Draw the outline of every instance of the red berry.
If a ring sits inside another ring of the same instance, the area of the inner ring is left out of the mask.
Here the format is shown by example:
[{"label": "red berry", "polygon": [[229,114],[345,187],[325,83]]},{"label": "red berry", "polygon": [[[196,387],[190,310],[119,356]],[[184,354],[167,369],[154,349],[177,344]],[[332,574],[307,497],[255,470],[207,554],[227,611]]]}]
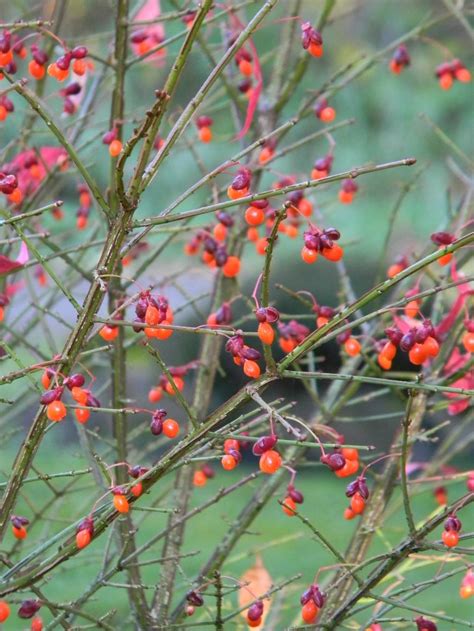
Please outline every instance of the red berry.
[{"label": "red berry", "polygon": [[0,623],[1,623],[5,622],[8,618],[10,614],[10,608],[7,602],[3,601],[0,601]]},{"label": "red berry", "polygon": [[289,516],[291,517],[295,515],[296,504],[294,500],[290,497],[289,496],[284,499],[282,508],[284,513]]},{"label": "red berry", "polygon": [[194,486],[200,487],[205,485],[207,482],[207,477],[203,471],[201,470],[196,470],[194,473],[193,478],[193,482]]},{"label": "red berry", "polygon": [[243,366],[243,370],[245,375],[251,378],[257,378],[259,377],[261,372],[259,366],[255,361],[246,359],[244,362]]},{"label": "red berry", "polygon": [[273,343],[275,335],[274,330],[271,325],[267,322],[261,322],[258,327],[258,336],[262,343],[267,345],[271,345]]},{"label": "red berry", "polygon": [[179,433],[180,429],[179,424],[174,419],[168,418],[163,423],[163,434],[171,439],[175,438]]},{"label": "red berry", "polygon": [[458,544],[459,540],[459,535],[456,531],[452,530],[444,530],[442,534],[442,539],[444,543],[447,547],[454,547]]},{"label": "red berry", "polygon": [[31,631],[42,631],[43,629],[43,623],[42,619],[38,616],[35,616],[31,621]]},{"label": "red berry", "polygon": [[27,531],[25,527],[23,526],[18,527],[14,526],[12,526],[12,532],[15,538],[21,540],[25,539],[27,536]]},{"label": "red berry", "polygon": [[61,401],[57,400],[50,403],[47,407],[47,416],[49,420],[57,422],[62,420],[66,415],[67,412],[64,403]]},{"label": "red berry", "polygon": [[272,474],[276,472],[280,468],[282,463],[282,459],[280,455],[276,450],[270,450],[263,453],[260,458],[259,463],[259,468],[263,473]]},{"label": "red berry", "polygon": [[351,356],[355,356],[359,355],[361,350],[361,346],[357,339],[350,337],[344,344],[345,352],[346,350],[347,354]]},{"label": "red berry", "polygon": [[314,623],[319,612],[319,608],[316,605],[312,599],[303,606],[301,614],[304,622],[310,624]]},{"label": "red berry", "polygon": [[231,450],[239,451],[240,449],[240,444],[238,440],[234,439],[226,439],[224,442],[224,453],[229,454]]},{"label": "red berry", "polygon": [[76,544],[78,549],[81,549],[89,545],[89,544],[91,540],[91,534],[89,530],[87,529],[83,529],[76,533]]},{"label": "red berry", "polygon": [[354,514],[359,515],[357,514],[362,514],[365,508],[365,502],[364,500],[359,493],[355,493],[353,497],[351,499],[351,508]]},{"label": "red berry", "polygon": [[119,331],[118,327],[106,325],[100,329],[99,334],[105,341],[112,341],[116,339],[119,333]]},{"label": "red berry", "polygon": [[89,420],[90,414],[90,410],[81,408],[77,408],[76,410],[75,408],[75,414],[76,418],[79,423],[84,424]]},{"label": "red berry", "polygon": [[222,269],[224,276],[229,278],[237,276],[240,271],[241,262],[239,258],[235,256],[228,256],[227,260]]},{"label": "red berry", "polygon": [[304,246],[301,251],[301,257],[304,262],[308,264],[311,264],[315,262],[318,257],[318,252],[315,250],[310,249],[305,246]]},{"label": "red berry", "polygon": [[124,495],[120,494],[115,494],[113,499],[113,503],[116,510],[121,513],[128,513],[129,511],[129,503],[127,499]]},{"label": "red berry", "polygon": [[226,454],[222,457],[221,462],[222,467],[226,470],[230,470],[234,469],[237,465],[238,464],[236,459],[231,455]]},{"label": "red berry", "polygon": [[468,353],[474,353],[474,333],[468,331],[463,334],[462,341],[462,343],[464,347]]}]

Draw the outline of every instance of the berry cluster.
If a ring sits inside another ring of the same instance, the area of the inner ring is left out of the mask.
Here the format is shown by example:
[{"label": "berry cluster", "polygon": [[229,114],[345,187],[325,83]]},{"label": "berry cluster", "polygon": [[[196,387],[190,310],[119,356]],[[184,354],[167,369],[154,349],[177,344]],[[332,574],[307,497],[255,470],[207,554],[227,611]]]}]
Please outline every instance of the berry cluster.
[{"label": "berry cluster", "polygon": [[48,368],[43,373],[41,381],[43,386],[47,391],[41,396],[40,401],[46,407],[47,416],[51,421],[58,422],[63,420],[67,413],[66,407],[62,401],[62,397],[66,388],[70,391],[73,399],[76,403],[83,407],[76,408],[74,411],[76,419],[79,423],[84,424],[89,420],[90,414],[90,410],[84,408],[100,408],[100,402],[96,397],[92,395],[91,391],[82,387],[86,381],[84,377],[81,373],[76,373],[64,379],[62,384],[50,389],[51,383],[53,378],[58,376],[52,369]]},{"label": "berry cluster", "polygon": [[119,130],[117,124],[112,129],[106,132],[102,137],[102,143],[108,146],[109,153],[111,157],[117,157],[122,151],[123,145],[119,137]]},{"label": "berry cluster", "polygon": [[281,322],[278,323],[279,341],[279,345],[284,353],[290,353],[309,335],[310,331],[308,327],[307,327],[293,319],[285,323]]},{"label": "berry cluster", "polygon": [[304,22],[301,26],[301,31],[302,45],[304,49],[308,51],[311,55],[315,57],[319,57],[323,56],[323,39],[321,33],[312,26],[310,22]]},{"label": "berry cluster", "polygon": [[157,338],[161,340],[167,339],[173,335],[173,330],[159,327],[158,325],[172,325],[174,318],[173,310],[169,305],[168,299],[164,296],[160,295],[156,297],[152,296],[151,291],[142,291],[138,299],[135,308],[136,317],[134,321],[138,324],[147,324],[144,328],[140,326],[134,328],[135,332],[140,332],[142,329],[146,337],[151,338]]},{"label": "berry cluster", "polygon": [[316,621],[319,611],[324,605],[326,598],[325,594],[319,588],[318,584],[313,584],[300,596],[300,602],[302,606],[302,611],[301,613],[303,621],[308,624],[312,624]]},{"label": "berry cluster", "polygon": [[77,46],[71,50],[67,50],[54,62],[48,65],[47,71],[48,75],[61,82],[68,78],[70,69],[72,66],[72,72],[77,75],[80,76],[84,75],[88,68],[88,64],[85,58],[88,56],[88,49],[84,46]]},{"label": "berry cluster", "polygon": [[408,51],[406,46],[402,44],[395,50],[390,61],[389,66],[392,73],[396,74],[400,74],[406,67],[410,65],[411,59]]},{"label": "berry cluster", "polygon": [[261,372],[260,367],[257,362],[260,359],[261,355],[259,351],[246,345],[243,336],[239,333],[229,338],[225,347],[226,351],[232,354],[234,363],[239,366],[241,366],[245,375],[254,379],[259,377]]},{"label": "berry cluster", "polygon": [[157,436],[162,434],[171,439],[175,438],[179,433],[180,427],[177,421],[171,418],[167,418],[167,411],[163,409],[159,409],[152,413],[152,419],[150,425],[150,430],[153,435]]},{"label": "berry cluster", "polygon": [[198,117],[196,121],[196,125],[198,129],[198,133],[200,141],[206,144],[211,142],[213,136],[211,128],[213,124],[213,119],[208,116],[203,115]]},{"label": "berry cluster", "polygon": [[255,627],[259,627],[262,623],[262,617],[264,609],[264,604],[262,600],[258,600],[250,606],[246,613],[246,619],[248,626],[252,628]]},{"label": "berry cluster", "polygon": [[27,531],[26,527],[30,522],[26,517],[17,515],[11,515],[10,519],[12,526],[12,532],[15,538],[21,540],[27,538]]},{"label": "berry cluster", "polygon": [[336,228],[330,228],[322,230],[316,227],[312,227],[304,233],[304,245],[301,251],[301,257],[304,262],[310,264],[314,263],[317,259],[319,253],[329,261],[336,262],[342,258],[344,253],[340,245],[334,242],[339,241],[340,233]]},{"label": "berry cluster", "polygon": [[346,489],[346,497],[350,498],[350,506],[344,510],[344,518],[348,520],[352,519],[357,515],[364,513],[366,503],[369,497],[369,491],[366,483],[366,479],[364,475],[359,475],[353,482],[349,483]]},{"label": "berry cluster", "polygon": [[396,325],[384,330],[388,340],[384,342],[378,356],[378,364],[385,370],[390,370],[398,348],[404,352],[407,352],[410,362],[414,365],[418,366],[430,360],[438,355],[440,349],[440,345],[434,328],[430,320],[424,319],[421,325],[412,327],[404,334]]},{"label": "berry cluster", "polygon": [[449,548],[457,546],[459,539],[459,534],[462,527],[462,523],[456,515],[452,514],[446,519],[444,525],[444,529],[442,535],[442,539],[445,546]]},{"label": "berry cluster", "polygon": [[467,83],[471,81],[471,74],[470,72],[459,59],[455,59],[450,62],[445,62],[441,64],[436,68],[435,75],[438,80],[440,87],[444,90],[449,90],[452,86],[455,80],[456,80],[462,83]]}]

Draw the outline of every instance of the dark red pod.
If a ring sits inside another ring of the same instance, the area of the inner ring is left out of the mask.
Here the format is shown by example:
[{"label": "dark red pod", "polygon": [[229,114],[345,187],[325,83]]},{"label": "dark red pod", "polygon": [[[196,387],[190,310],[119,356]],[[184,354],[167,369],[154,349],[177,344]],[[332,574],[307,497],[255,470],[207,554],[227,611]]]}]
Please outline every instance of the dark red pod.
[{"label": "dark red pod", "polygon": [[455,241],[455,237],[453,234],[446,232],[434,232],[430,237],[432,242],[438,245],[449,245]]},{"label": "dark red pod", "polygon": [[320,461],[327,466],[333,471],[337,471],[341,469],[345,466],[346,462],[345,457],[341,453],[337,452],[333,452],[329,454],[325,454],[320,457]]},{"label": "dark red pod", "polygon": [[260,619],[263,613],[264,607],[263,602],[261,601],[257,601],[248,609],[247,614],[247,618],[252,621],[256,621]]},{"label": "dark red pod", "polygon": [[40,399],[40,404],[47,405],[53,402],[53,401],[60,400],[64,391],[64,386],[60,386],[43,393]]},{"label": "dark red pod", "polygon": [[70,391],[71,389],[75,387],[79,387],[79,388],[83,386],[85,382],[85,378],[82,374],[78,373],[75,373],[67,378],[64,383]]},{"label": "dark red pod", "polygon": [[264,436],[258,439],[259,440],[253,444],[252,453],[257,456],[261,455],[267,451],[271,450],[276,444],[279,438],[275,434],[271,434],[273,435]]},{"label": "dark red pod", "polygon": [[399,345],[402,351],[408,352],[414,345],[415,343],[415,330],[411,330],[402,336],[402,337]]},{"label": "dark red pod", "polygon": [[18,611],[18,616],[23,619],[29,619],[33,617],[40,609],[41,605],[38,600],[27,599],[22,602]]},{"label": "dark red pod", "polygon": [[433,622],[432,621],[427,619],[422,616],[420,616],[414,620],[417,625],[419,631],[437,631],[437,625]]},{"label": "dark red pod", "polygon": [[190,590],[186,595],[186,600],[191,604],[196,607],[201,607],[204,603],[203,597],[197,592],[194,590]]}]

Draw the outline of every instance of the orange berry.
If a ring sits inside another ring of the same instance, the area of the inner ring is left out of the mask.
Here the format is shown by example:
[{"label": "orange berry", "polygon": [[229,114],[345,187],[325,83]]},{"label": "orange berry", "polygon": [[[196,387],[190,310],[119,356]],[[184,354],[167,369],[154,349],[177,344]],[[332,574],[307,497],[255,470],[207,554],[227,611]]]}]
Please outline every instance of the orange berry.
[{"label": "orange berry", "polygon": [[262,343],[267,345],[271,345],[273,343],[275,335],[274,331],[271,325],[267,322],[261,322],[258,327],[258,336]]},{"label": "orange berry", "polygon": [[468,331],[466,331],[463,335],[462,339],[462,343],[467,352],[472,353],[474,353],[474,332],[472,333]]},{"label": "orange berry", "polygon": [[51,379],[48,373],[49,372],[45,370],[42,375],[41,378],[41,383],[44,389],[46,390],[50,388],[51,383]]},{"label": "orange berry", "polygon": [[231,450],[240,451],[240,444],[238,440],[236,439],[226,439],[224,442],[224,451],[227,455]]},{"label": "orange berry", "polygon": [[77,216],[76,225],[76,226],[78,230],[82,230],[86,228],[88,223],[88,218],[82,215],[81,214],[78,218]]},{"label": "orange berry", "polygon": [[309,600],[302,608],[302,613],[301,611],[302,618],[304,622],[310,624],[314,623],[319,612],[319,608],[316,605],[313,600]]},{"label": "orange berry", "polygon": [[421,344],[415,344],[410,350],[408,355],[411,363],[415,365],[420,365],[427,359],[427,355],[423,345]]},{"label": "orange berry", "polygon": [[117,157],[121,152],[123,147],[122,142],[118,139],[114,139],[109,145],[109,153],[111,157]]},{"label": "orange berry", "polygon": [[240,271],[241,263],[239,258],[235,256],[229,256],[226,262],[222,268],[222,273],[223,271],[224,276],[229,278],[234,277],[238,275]]},{"label": "orange berry", "polygon": [[49,420],[57,422],[61,421],[65,417],[67,413],[66,408],[63,402],[59,400],[56,400],[47,405],[47,416]]},{"label": "orange berry", "polygon": [[443,73],[439,78],[439,86],[444,90],[448,90],[451,88],[453,83],[453,79],[450,73]]},{"label": "orange berry", "polygon": [[393,58],[390,62],[389,67],[392,73],[396,74],[400,74],[403,68],[403,66],[395,61]]},{"label": "orange berry", "polygon": [[254,628],[259,627],[262,623],[262,619],[261,617],[255,620],[251,620],[247,618],[246,622],[249,627]]},{"label": "orange berry", "polygon": [[316,180],[321,179],[327,177],[328,173],[327,170],[320,170],[313,168],[311,172],[311,179]]},{"label": "orange berry", "polygon": [[244,362],[243,367],[244,374],[250,378],[258,378],[260,375],[261,371],[259,366],[255,361],[246,359]]},{"label": "orange berry", "polygon": [[13,52],[10,48],[6,53],[0,53],[0,67],[9,65],[13,60]]},{"label": "orange berry", "polygon": [[76,420],[80,423],[83,424],[87,423],[90,417],[90,410],[86,409],[78,408],[75,411]]},{"label": "orange berry", "polygon": [[318,316],[316,320],[316,322],[317,328],[321,328],[321,327],[326,325],[329,321],[329,318],[321,316]]},{"label": "orange berry", "polygon": [[255,245],[257,253],[260,255],[264,255],[266,252],[268,245],[268,241],[267,237],[261,237],[263,238],[259,238]]},{"label": "orange berry", "polygon": [[244,59],[240,61],[238,66],[239,68],[240,73],[245,76],[251,76],[253,73],[253,68],[251,62],[248,61]]},{"label": "orange berry", "polygon": [[156,387],[149,390],[148,397],[149,402],[154,403],[158,402],[162,397],[163,393],[163,389],[159,386]]},{"label": "orange berry", "polygon": [[418,315],[419,309],[419,301],[417,300],[413,300],[409,302],[408,302],[404,308],[405,315],[408,317],[414,318]]},{"label": "orange berry", "polygon": [[104,340],[109,342],[114,340],[118,337],[119,331],[118,327],[116,326],[112,326],[106,325],[100,329],[99,334]]},{"label": "orange berry", "polygon": [[448,253],[444,255],[437,259],[438,264],[441,266],[445,266],[449,264],[453,257],[453,253]]},{"label": "orange berry", "polygon": [[330,107],[325,107],[320,113],[319,117],[323,122],[328,123],[333,121],[336,117],[336,112],[334,108]]},{"label": "orange berry", "polygon": [[10,614],[10,607],[6,601],[0,601],[0,623],[1,623],[5,622],[8,618]]},{"label": "orange berry", "polygon": [[359,458],[359,453],[357,449],[358,448],[351,448],[345,447],[347,448],[342,448],[341,452],[345,459],[348,460],[358,460]]},{"label": "orange berry", "polygon": [[315,57],[319,57],[323,56],[323,46],[319,44],[314,43],[310,43],[310,44],[307,50],[311,55]]},{"label": "orange berry", "polygon": [[281,467],[282,461],[281,455],[277,451],[273,450],[268,450],[261,455],[259,462],[259,467],[262,472],[268,474],[273,474]]},{"label": "orange berry", "polygon": [[438,355],[440,348],[439,344],[435,338],[429,336],[425,341],[422,346],[424,351],[428,357],[435,357]]},{"label": "orange berry", "polygon": [[130,490],[132,494],[134,497],[138,497],[142,494],[143,490],[143,486],[141,482],[139,482],[132,486]]},{"label": "orange berry", "polygon": [[255,226],[262,224],[264,222],[265,216],[264,210],[253,206],[249,206],[245,212],[245,220],[248,225]]},{"label": "orange berry", "polygon": [[455,531],[451,530],[449,531],[443,530],[442,537],[443,543],[448,547],[454,547],[458,544],[459,540],[459,534]]},{"label": "orange berry", "polygon": [[193,478],[193,482],[194,486],[200,487],[205,486],[207,482],[207,478],[205,474],[202,470],[196,470],[194,473]]},{"label": "orange berry", "polygon": [[160,323],[160,312],[156,306],[149,304],[146,309],[145,316],[145,323],[151,327],[156,325]]},{"label": "orange berry", "polygon": [[348,477],[356,473],[359,467],[359,460],[346,460],[345,466],[335,472],[335,475],[340,478]]},{"label": "orange berry", "polygon": [[284,353],[289,353],[291,352],[296,348],[297,344],[293,339],[289,338],[280,338],[279,341],[280,348],[282,349]]},{"label": "orange berry", "polygon": [[249,228],[247,231],[247,239],[252,242],[257,241],[259,237],[259,234],[257,229],[255,228]]},{"label": "orange berry", "polygon": [[[297,237],[299,233],[297,226],[293,225],[287,225],[286,228],[285,232],[288,237],[293,239]],[[281,223],[280,226],[282,225]]]},{"label": "orange berry", "polygon": [[87,62],[83,59],[77,59],[73,61],[72,68],[73,71],[76,75],[80,76],[84,75],[87,69]]},{"label": "orange berry", "polygon": [[236,459],[231,455],[226,454],[222,457],[221,462],[222,467],[226,470],[230,470],[234,469],[237,465],[238,464]]},{"label": "orange berry", "polygon": [[6,108],[2,105],[0,105],[0,121],[4,121],[7,117],[8,116],[8,112]]},{"label": "orange berry", "polygon": [[81,405],[86,405],[88,394],[85,390],[79,387],[76,386],[72,388],[71,393],[72,397],[75,401]]},{"label": "orange berry", "polygon": [[459,591],[460,595],[461,598],[466,599],[474,595],[474,586],[472,585],[464,585],[462,586],[461,586]]},{"label": "orange berry", "polygon": [[30,627],[30,631],[43,631],[43,623],[42,619],[38,616],[34,616],[36,617],[32,618]]},{"label": "orange berry", "polygon": [[239,199],[246,196],[248,193],[248,188],[246,188],[239,190],[235,189],[231,186],[229,186],[227,190],[227,194],[230,199],[235,200]]},{"label": "orange berry", "polygon": [[259,156],[258,160],[260,164],[264,164],[270,160],[273,156],[274,152],[271,148],[267,147],[263,147],[259,155]]},{"label": "orange berry", "polygon": [[461,82],[466,83],[471,81],[471,75],[470,71],[466,68],[461,68],[455,71],[455,78]]},{"label": "orange berry", "polygon": [[129,503],[127,499],[124,495],[120,494],[115,494],[113,500],[113,504],[116,510],[121,513],[128,513],[130,508]]},{"label": "orange berry", "polygon": [[332,262],[336,262],[342,259],[344,254],[344,251],[342,247],[335,243],[331,248],[324,248],[321,253],[323,257]]},{"label": "orange berry", "polygon": [[304,262],[308,264],[312,264],[313,263],[317,260],[318,256],[318,252],[315,250],[310,249],[305,246],[304,245],[301,251],[301,257]]},{"label": "orange berry", "polygon": [[349,204],[352,203],[354,197],[354,193],[348,191],[340,190],[338,193],[338,197],[340,202],[345,204]]},{"label": "orange berry", "polygon": [[57,81],[62,82],[67,78],[69,74],[69,70],[63,70],[58,67],[56,63],[54,63],[49,65],[47,70],[48,74],[57,80]]},{"label": "orange berry", "polygon": [[[155,334],[154,336],[161,340],[165,340],[172,336],[174,332],[172,329],[171,329],[157,328],[159,329],[155,329]],[[170,325],[170,321],[164,320],[160,324],[166,325]]]},{"label": "orange berry", "polygon": [[214,227],[213,230],[213,234],[216,240],[219,241],[223,241],[226,239],[227,233],[227,229],[225,225],[221,223],[217,223]]},{"label": "orange berry", "polygon": [[358,340],[352,337],[350,337],[344,344],[345,352],[346,350],[347,354],[353,357],[359,355],[361,350],[361,345],[358,341]]},{"label": "orange berry", "polygon": [[[176,388],[181,392],[184,388],[184,381],[181,377],[177,376],[174,376],[173,378]],[[167,381],[165,386],[165,390],[168,395],[173,396],[175,395],[175,392],[170,382],[168,381]]]},{"label": "orange berry", "polygon": [[348,507],[344,510],[344,514],[343,515],[345,520],[352,520],[355,516],[355,514],[352,508]]},{"label": "orange berry", "polygon": [[298,209],[301,213],[303,216],[307,217],[311,215],[313,210],[313,206],[311,202],[307,199],[306,198],[302,198],[298,204]]},{"label": "orange berry", "polygon": [[388,341],[384,346],[381,352],[387,359],[392,360],[395,358],[397,351],[397,347],[390,341]]},{"label": "orange berry", "polygon": [[207,143],[211,142],[213,136],[212,131],[210,127],[201,127],[198,132],[199,138],[202,142],[207,144]]},{"label": "orange berry", "polygon": [[89,544],[91,540],[91,535],[89,530],[87,529],[83,529],[76,533],[76,544],[78,549],[81,549],[89,545]]},{"label": "orange berry", "polygon": [[290,517],[295,516],[296,504],[292,498],[287,496],[284,500],[282,508],[284,513]]},{"label": "orange berry", "polygon": [[354,513],[354,514],[358,515],[363,513],[365,508],[365,502],[363,498],[361,497],[359,493],[355,493],[355,494],[351,499],[351,508]]},{"label": "orange berry", "polygon": [[380,367],[384,370],[390,370],[392,366],[392,360],[391,360],[385,355],[381,352],[378,356],[377,360]]},{"label": "orange berry", "polygon": [[41,80],[45,75],[46,71],[44,66],[40,64],[38,64],[35,60],[31,60],[28,65],[28,70],[30,75],[34,78],[38,80]]},{"label": "orange berry", "polygon": [[175,438],[179,434],[180,428],[178,422],[173,419],[169,418],[163,422],[163,434],[167,437],[171,439]]},{"label": "orange berry", "polygon": [[23,198],[23,195],[20,189],[18,187],[16,188],[15,188],[13,192],[10,194],[8,196],[9,201],[16,204],[20,204]]},{"label": "orange berry", "polygon": [[12,532],[15,538],[19,540],[24,540],[27,536],[27,531],[25,527],[23,526],[18,527],[12,526]]},{"label": "orange berry", "polygon": [[393,264],[388,268],[387,273],[387,277],[391,279],[392,278],[402,271],[403,271],[404,267],[400,264]]}]

